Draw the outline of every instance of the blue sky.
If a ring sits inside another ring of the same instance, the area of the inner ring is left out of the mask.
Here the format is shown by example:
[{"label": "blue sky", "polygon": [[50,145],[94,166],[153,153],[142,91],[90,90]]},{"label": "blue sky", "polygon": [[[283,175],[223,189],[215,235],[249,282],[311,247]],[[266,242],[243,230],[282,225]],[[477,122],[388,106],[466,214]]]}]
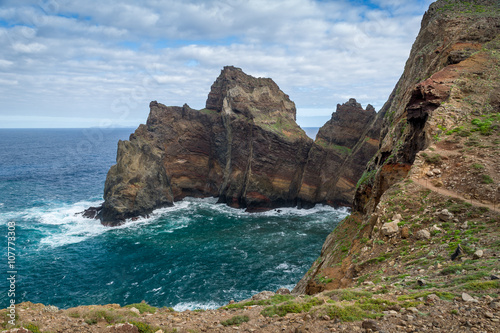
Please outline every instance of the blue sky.
[{"label": "blue sky", "polygon": [[271,77],[296,104],[298,121],[301,126],[320,126],[329,119],[337,104],[354,97],[364,106],[369,103],[379,110],[387,98],[402,72],[412,44],[418,32],[422,15],[432,1],[378,0],[325,1],[301,0],[224,0],[202,1],[152,0],[140,1],[0,0],[0,123],[0,127],[96,127],[122,126],[135,127],[147,119],[149,101],[155,100],[167,105],[189,105],[194,108],[203,108],[210,87],[224,65],[233,65],[256,77]]}]

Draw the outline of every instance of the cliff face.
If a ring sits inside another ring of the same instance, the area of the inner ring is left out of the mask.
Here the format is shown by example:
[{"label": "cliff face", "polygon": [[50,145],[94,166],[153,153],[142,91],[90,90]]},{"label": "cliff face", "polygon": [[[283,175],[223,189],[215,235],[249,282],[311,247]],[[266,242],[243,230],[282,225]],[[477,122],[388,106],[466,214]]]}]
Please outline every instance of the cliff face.
[{"label": "cliff face", "polygon": [[353,196],[356,183],[361,176],[368,160],[376,153],[379,143],[378,138],[380,131],[381,123],[376,121],[376,112],[370,104],[365,111],[355,99],[350,99],[347,103],[337,106],[336,112],[332,114],[332,118],[319,130],[314,145],[310,151],[309,156],[310,163],[306,166],[303,179],[303,183],[300,193],[301,198],[308,202],[322,202],[328,204],[350,206]]},{"label": "cliff face", "polygon": [[[296,112],[295,105],[271,79],[255,78],[234,67],[225,67],[211,88],[204,110],[195,110],[186,105],[182,107],[168,107],[156,102],[150,103],[150,113],[146,125],[140,125],[128,141],[120,141],[118,145],[117,162],[109,171],[105,185],[104,196],[105,202],[97,215],[105,225],[116,225],[129,218],[147,215],[157,208],[167,206],[186,197],[218,197],[220,203],[226,203],[231,206],[256,211],[288,206],[310,207],[317,203],[336,205],[349,205],[352,200],[355,185],[366,163],[376,151],[379,124],[374,121],[376,114],[371,106],[364,110],[353,99],[340,107],[329,122],[321,129],[317,139],[314,143],[295,122]],[[348,164],[347,171],[339,171]]]},{"label": "cliff face", "polygon": [[[375,251],[374,241],[383,244],[389,240],[395,245],[396,238],[389,238],[382,232],[383,222],[392,220],[383,208],[391,203],[387,194],[396,187],[404,188],[406,183],[400,181],[408,178],[411,169],[413,175],[422,164],[422,157],[418,153],[443,140],[443,136],[450,135],[470,126],[475,116],[488,119],[500,111],[498,93],[499,89],[500,11],[498,1],[476,1],[470,2],[443,0],[433,3],[423,18],[420,32],[413,46],[403,74],[382,110],[378,113],[376,122],[383,123],[378,151],[371,159],[358,183],[353,206],[353,214],[341,223],[325,242],[320,256],[311,269],[295,288],[295,292],[312,294],[323,290],[348,286],[363,273],[364,266],[355,263],[364,251]],[[414,232],[427,226],[415,223]],[[467,130],[463,136],[471,134]],[[320,279],[326,275],[330,279]],[[449,168],[458,167],[450,164]],[[404,214],[403,210],[395,213]]]}]

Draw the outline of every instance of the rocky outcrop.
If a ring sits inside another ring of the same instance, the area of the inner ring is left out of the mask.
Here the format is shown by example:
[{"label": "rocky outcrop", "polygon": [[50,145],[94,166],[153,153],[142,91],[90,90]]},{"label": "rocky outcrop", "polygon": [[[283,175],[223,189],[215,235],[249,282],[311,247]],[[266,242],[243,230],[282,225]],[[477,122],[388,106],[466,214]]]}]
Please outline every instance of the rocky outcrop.
[{"label": "rocky outcrop", "polygon": [[309,154],[310,163],[306,165],[300,196],[304,201],[312,203],[319,202],[332,205],[350,206],[356,185],[364,170],[367,162],[376,152],[378,148],[378,138],[382,122],[376,120],[376,112],[370,104],[365,111],[355,99],[350,99],[347,103],[337,106],[337,110],[332,114],[332,118],[319,130],[314,145]]},{"label": "rocky outcrop", "polygon": [[[381,201],[386,192],[409,175],[420,152],[439,140],[449,128],[458,131],[471,124],[471,118],[481,116],[488,117],[498,111],[498,92],[500,88],[498,69],[500,62],[498,55],[500,48],[500,6],[498,1],[480,0],[469,2],[454,0],[440,0],[432,4],[423,18],[420,32],[413,46],[402,76],[375,121],[382,123],[379,148],[359,180],[353,204],[353,215],[342,222],[326,240],[320,257],[293,291],[299,293],[315,293],[322,290],[349,286],[355,277],[360,276],[362,268],[352,261],[362,253],[363,246],[358,239],[364,238],[366,242],[374,237],[387,237],[380,242],[386,242],[399,233],[389,234],[380,217]],[[326,285],[317,277],[326,276],[333,277],[334,281]],[[466,130],[464,135],[471,135]]]},{"label": "rocky outcrop", "polygon": [[155,101],[150,103],[150,112],[146,125],[140,125],[127,141],[118,142],[117,163],[109,170],[104,189],[104,203],[101,210],[94,208],[84,213],[89,217],[96,216],[106,225],[116,225],[127,219],[150,214],[154,209],[170,205],[186,197],[218,197],[220,203],[225,203],[233,207],[256,211],[289,206],[310,207],[317,203],[324,203],[332,205],[350,205],[356,183],[366,163],[376,151],[379,127],[374,121],[376,114],[371,105],[365,110],[353,99],[343,105],[339,105],[331,120],[320,130],[316,142],[310,139],[296,123],[296,106],[271,79],[255,78],[244,73],[241,69],[230,66],[225,68],[212,86],[204,110],[195,110],[186,105],[179,107],[166,106]]}]

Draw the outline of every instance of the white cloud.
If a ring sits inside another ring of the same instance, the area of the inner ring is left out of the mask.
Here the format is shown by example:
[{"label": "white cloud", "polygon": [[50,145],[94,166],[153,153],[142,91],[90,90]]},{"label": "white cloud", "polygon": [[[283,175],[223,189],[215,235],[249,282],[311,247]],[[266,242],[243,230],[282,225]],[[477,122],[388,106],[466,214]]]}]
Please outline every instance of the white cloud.
[{"label": "white cloud", "polygon": [[14,43],[12,46],[13,50],[17,52],[24,53],[38,53],[43,51],[47,49],[48,48],[44,45],[40,43],[31,43],[27,44],[19,43]]},{"label": "white cloud", "polygon": [[0,51],[0,91],[0,116],[63,116],[99,118],[115,118],[122,123],[147,117],[149,100],[155,100],[170,105],[180,105],[187,103],[193,107],[202,108],[212,83],[225,65],[236,65],[251,75],[270,77],[295,101],[300,114],[307,116],[307,110],[318,109],[333,111],[337,105],[354,96],[363,106],[371,102],[378,110],[387,98],[402,71],[412,43],[419,29],[421,16],[429,1],[410,2],[391,0],[378,0],[376,9],[344,1],[285,0],[272,2],[260,0],[165,1],[149,0],[139,3],[131,0],[111,1],[85,1],[53,0],[44,2],[4,0],[0,13],[0,43],[4,46]]}]

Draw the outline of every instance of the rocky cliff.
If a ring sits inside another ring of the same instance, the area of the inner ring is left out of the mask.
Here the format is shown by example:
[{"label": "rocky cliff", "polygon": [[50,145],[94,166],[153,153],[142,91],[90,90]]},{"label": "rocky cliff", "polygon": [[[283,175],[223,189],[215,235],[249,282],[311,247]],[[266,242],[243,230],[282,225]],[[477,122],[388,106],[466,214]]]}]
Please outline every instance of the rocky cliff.
[{"label": "rocky cliff", "polygon": [[305,132],[296,124],[296,110],[294,104],[271,79],[255,78],[244,73],[241,69],[230,66],[224,68],[212,86],[204,110],[195,110],[186,105],[182,107],[171,107],[155,102],[150,102],[150,112],[146,125],[140,125],[127,141],[120,141],[118,145],[117,163],[109,170],[105,185],[103,207],[86,211],[87,216],[97,215],[105,225],[116,225],[129,218],[147,215],[157,208],[167,206],[186,197],[219,197],[219,202],[250,211],[256,211],[288,206],[310,207],[317,203],[336,205],[351,205],[355,185],[362,173],[367,162],[377,150],[380,123],[375,121],[376,111],[369,105],[365,111],[354,99],[343,105],[339,105],[331,120],[322,127],[315,142],[306,136]]},{"label": "rocky cliff", "polygon": [[[464,223],[484,207],[491,209],[492,215],[483,215],[482,219],[494,218],[499,176],[498,155],[500,71],[500,10],[498,1],[466,1],[440,0],[431,5],[423,18],[420,32],[413,46],[403,74],[382,110],[378,113],[376,121],[383,122],[378,152],[373,156],[358,183],[353,206],[353,214],[341,223],[325,242],[320,256],[306,275],[295,288],[295,292],[313,294],[323,290],[349,286],[374,274],[377,269],[402,273],[406,267],[394,257],[398,252],[408,253],[408,247],[413,250],[430,242],[426,235],[439,234],[438,230],[456,234],[458,239],[446,238],[439,240],[453,245],[471,243],[457,225],[447,225],[437,218],[439,211],[451,207],[469,207],[469,212],[456,208],[462,216],[455,216],[457,222]],[[432,251],[448,257],[447,250],[438,247]],[[463,200],[471,200],[471,206],[465,206]],[[391,265],[379,264],[388,260]]]}]

